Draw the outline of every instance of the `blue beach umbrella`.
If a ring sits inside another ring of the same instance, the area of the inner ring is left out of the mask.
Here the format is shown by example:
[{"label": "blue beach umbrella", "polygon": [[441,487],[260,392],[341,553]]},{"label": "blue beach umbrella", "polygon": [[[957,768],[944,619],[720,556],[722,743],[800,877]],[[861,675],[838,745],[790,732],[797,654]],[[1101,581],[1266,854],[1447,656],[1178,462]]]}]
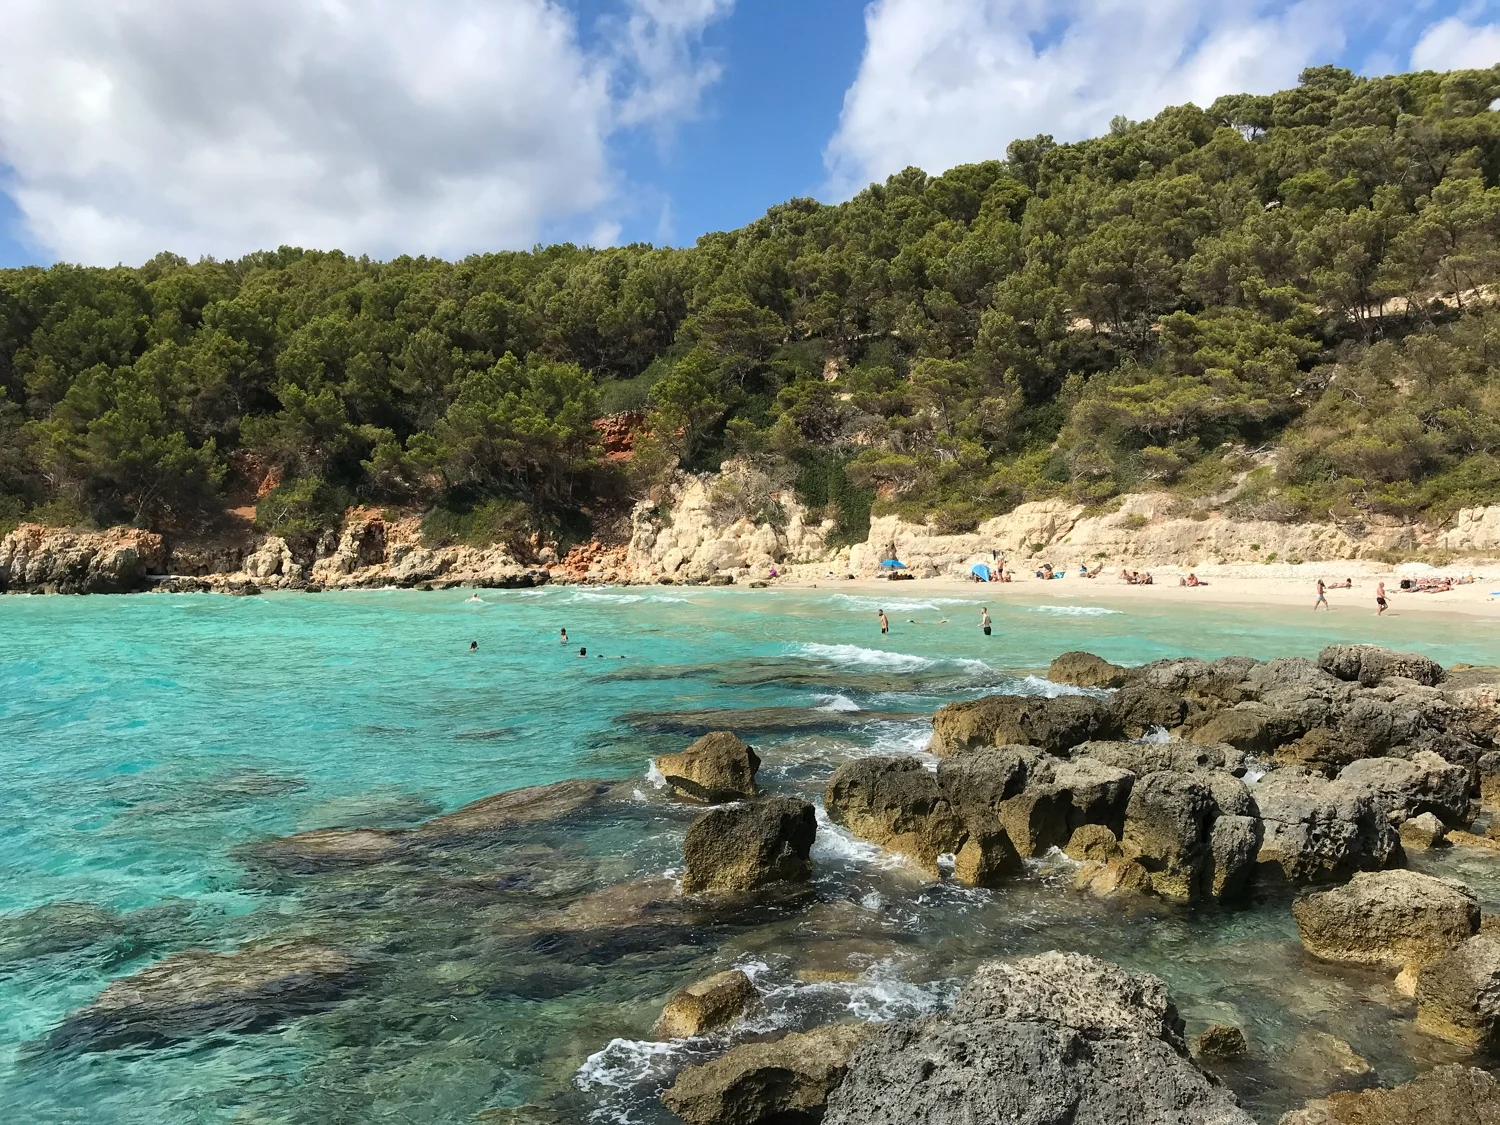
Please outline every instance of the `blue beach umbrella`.
[{"label": "blue beach umbrella", "polygon": [[986,564],[974,564],[971,568],[971,573],[986,582],[991,581],[991,568]]},{"label": "blue beach umbrella", "polygon": [[888,559],[881,562],[880,566],[885,569],[907,569],[906,564],[896,559]]}]

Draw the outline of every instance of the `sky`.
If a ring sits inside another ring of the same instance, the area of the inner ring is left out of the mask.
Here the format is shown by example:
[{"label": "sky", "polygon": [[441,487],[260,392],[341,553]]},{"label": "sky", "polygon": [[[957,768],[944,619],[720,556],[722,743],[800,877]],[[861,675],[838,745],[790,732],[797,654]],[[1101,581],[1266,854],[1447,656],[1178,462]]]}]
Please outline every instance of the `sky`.
[{"label": "sky", "polygon": [[1045,132],[1065,141],[1102,133],[1116,114],[1142,120],[1171,105],[1292,86],[1303,67],[1333,63],[1366,75],[1500,64],[1500,0],[208,0],[5,0],[0,5],[0,266],[69,262],[137,265],[164,249],[194,260],[291,245],[387,257],[405,253],[454,257],[550,242],[690,244],[703,233],[744,226],[777,202],[803,195],[834,203],[911,164],[935,173],[957,164],[1003,156],[1009,141]]}]

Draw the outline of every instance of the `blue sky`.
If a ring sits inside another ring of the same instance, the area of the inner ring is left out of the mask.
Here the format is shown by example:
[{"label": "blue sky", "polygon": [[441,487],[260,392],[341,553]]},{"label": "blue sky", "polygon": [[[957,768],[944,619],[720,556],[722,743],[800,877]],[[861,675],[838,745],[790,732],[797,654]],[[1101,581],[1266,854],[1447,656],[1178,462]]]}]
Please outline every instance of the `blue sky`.
[{"label": "blue sky", "polygon": [[956,163],[1001,156],[1009,140],[1043,131],[1068,140],[1102,131],[1115,113],[1146,118],[1167,105],[1291,85],[1302,66],[1333,62],[1367,74],[1500,63],[1500,0],[424,0],[247,0],[211,7],[184,0],[7,0],[0,8],[0,265],[70,261],[136,264],[160,250],[224,257],[285,243],[388,256],[404,252],[453,256],[549,241],[690,243],[703,232],[740,226],[793,195],[835,201],[911,163],[937,172]]}]

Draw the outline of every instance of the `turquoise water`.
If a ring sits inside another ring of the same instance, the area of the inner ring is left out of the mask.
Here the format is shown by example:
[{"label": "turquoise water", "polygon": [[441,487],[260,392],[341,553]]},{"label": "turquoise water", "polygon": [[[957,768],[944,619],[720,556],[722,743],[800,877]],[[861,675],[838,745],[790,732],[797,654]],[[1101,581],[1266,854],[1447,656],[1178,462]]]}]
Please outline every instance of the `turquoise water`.
[{"label": "turquoise water", "polygon": [[[1057,946],[1088,949],[1160,971],[1179,992],[1190,1019],[1222,1018],[1232,1010],[1264,1035],[1255,1065],[1229,1078],[1265,1114],[1316,1085],[1295,1035],[1312,1027],[1342,1035],[1393,1076],[1444,1053],[1409,1030],[1409,1014],[1380,982],[1303,966],[1283,903],[1231,914],[1131,913],[1069,892],[1064,874],[1041,871],[1012,889],[976,893],[925,885],[853,840],[822,832],[814,905],[754,924],[700,919],[671,930],[536,931],[538,910],[587,905],[614,885],[671,871],[689,814],[663,800],[643,777],[648,759],[708,727],[734,725],[762,750],[764,787],[814,796],[838,762],[852,754],[920,748],[934,706],[1000,686],[1041,691],[1032,676],[1060,651],[1081,647],[1129,664],[1174,654],[1310,655],[1330,641],[1376,640],[1452,662],[1500,663],[1500,629],[1495,623],[1252,611],[988,603],[997,628],[990,639],[975,629],[978,601],[732,590],[564,589],[483,593],[384,592],[249,597],[0,598],[0,1106],[9,1121],[184,1122],[567,1120],[655,1121],[654,1088],[705,1045],[651,1046],[643,1040],[662,998],[685,980],[731,963],[750,966],[767,996],[764,1030],[845,1014],[900,1016],[941,1004],[965,969],[990,955]],[[309,934],[376,959],[374,979],[342,1005],[258,1033],[88,1053],[49,1046],[48,1033],[107,984],[181,948],[232,949],[248,939]],[[307,828],[408,825],[493,792],[580,776],[641,778],[641,803],[631,814],[549,827],[480,855],[448,857],[426,870],[291,878],[260,870],[239,847]],[[1463,875],[1488,895],[1488,863],[1467,859]],[[500,1116],[518,1105],[547,1105],[556,1118]],[[883,606],[894,628],[882,639],[873,616]],[[746,711],[741,723],[710,712]]]}]

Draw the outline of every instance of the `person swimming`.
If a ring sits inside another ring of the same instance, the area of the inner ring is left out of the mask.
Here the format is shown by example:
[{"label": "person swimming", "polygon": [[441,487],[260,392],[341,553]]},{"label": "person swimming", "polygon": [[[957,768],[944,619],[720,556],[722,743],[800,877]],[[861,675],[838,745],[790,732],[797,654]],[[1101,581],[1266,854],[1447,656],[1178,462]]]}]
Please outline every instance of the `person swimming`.
[{"label": "person swimming", "polygon": [[476,591],[467,600],[467,602],[485,604]]},{"label": "person swimming", "polygon": [[586,647],[581,647],[578,652],[578,657],[583,658],[587,656],[587,651]]},{"label": "person swimming", "polygon": [[469,648],[469,652],[476,652],[479,646],[477,640],[471,640]]},{"label": "person swimming", "polygon": [[567,644],[569,640],[566,628],[562,628],[560,631],[560,643]]}]

